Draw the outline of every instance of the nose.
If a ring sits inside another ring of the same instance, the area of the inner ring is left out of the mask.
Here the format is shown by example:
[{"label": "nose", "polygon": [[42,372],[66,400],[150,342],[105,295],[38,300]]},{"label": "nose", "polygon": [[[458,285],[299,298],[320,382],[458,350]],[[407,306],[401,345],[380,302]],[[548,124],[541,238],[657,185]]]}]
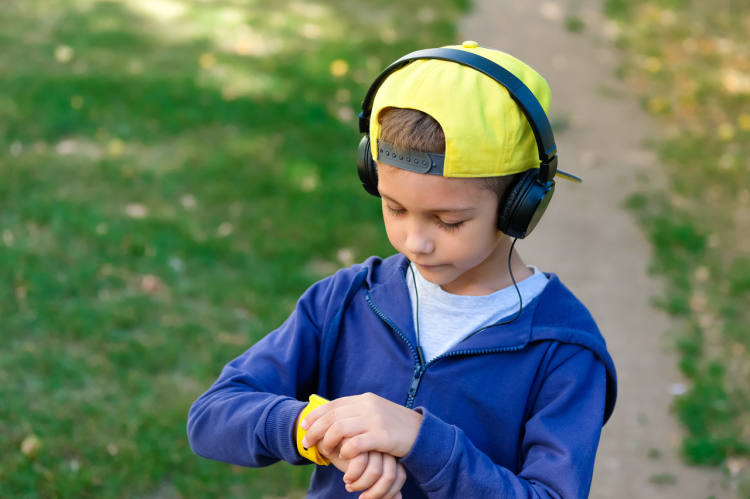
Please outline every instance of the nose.
[{"label": "nose", "polygon": [[406,250],[411,254],[417,254],[424,255],[432,253],[434,250],[434,243],[428,231],[421,223],[415,221],[407,230],[405,245]]}]

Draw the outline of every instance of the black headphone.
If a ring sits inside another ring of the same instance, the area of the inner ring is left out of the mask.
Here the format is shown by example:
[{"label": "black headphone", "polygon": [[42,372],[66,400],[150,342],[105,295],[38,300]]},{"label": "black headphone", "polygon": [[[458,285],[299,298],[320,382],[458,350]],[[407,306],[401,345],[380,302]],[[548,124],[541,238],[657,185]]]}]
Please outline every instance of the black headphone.
[{"label": "black headphone", "polygon": [[[532,231],[548,206],[554,192],[554,177],[557,171],[556,147],[551,125],[540,103],[525,84],[506,69],[489,59],[467,51],[448,48],[435,48],[415,51],[404,56],[391,64],[375,79],[364,98],[359,119],[360,132],[365,134],[358,145],[357,166],[359,176],[365,191],[379,198],[377,186],[377,166],[371,152],[369,133],[370,118],[375,95],[382,82],[393,72],[418,59],[437,59],[455,62],[475,69],[490,77],[506,88],[529,122],[535,138],[540,158],[540,167],[525,171],[516,182],[507,188],[503,199],[499,202],[497,228],[513,238],[524,238]],[[430,158],[443,156],[429,153]]]}]

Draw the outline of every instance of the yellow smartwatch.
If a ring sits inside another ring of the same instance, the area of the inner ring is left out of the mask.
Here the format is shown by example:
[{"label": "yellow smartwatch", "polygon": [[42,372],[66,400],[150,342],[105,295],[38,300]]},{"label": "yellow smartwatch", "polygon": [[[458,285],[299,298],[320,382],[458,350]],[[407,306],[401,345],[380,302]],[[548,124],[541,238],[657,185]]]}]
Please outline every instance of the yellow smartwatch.
[{"label": "yellow smartwatch", "polygon": [[[298,451],[300,455],[319,465],[327,465],[331,462],[321,454],[315,446],[308,448],[303,447],[302,440],[306,433],[306,430],[303,430],[299,424],[296,433],[296,442]],[[317,395],[313,394],[309,396],[309,404],[304,408],[299,417],[299,423],[311,412],[316,408],[328,403],[329,401]]]}]

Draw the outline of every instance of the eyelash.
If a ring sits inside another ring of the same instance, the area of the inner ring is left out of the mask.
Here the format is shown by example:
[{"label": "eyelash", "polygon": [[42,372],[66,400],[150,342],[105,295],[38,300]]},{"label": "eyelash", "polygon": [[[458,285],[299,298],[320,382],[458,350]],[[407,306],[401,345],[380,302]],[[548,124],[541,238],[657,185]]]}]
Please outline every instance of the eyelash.
[{"label": "eyelash", "polygon": [[[459,229],[461,225],[463,225],[464,221],[453,223],[447,223],[437,218],[435,223],[442,229],[450,232]],[[403,209],[396,209],[389,206],[387,208],[391,213],[392,215],[397,216],[403,215],[406,211]]]},{"label": "eyelash", "polygon": [[438,219],[437,222],[440,227],[445,230],[451,232],[449,231],[454,231],[459,229],[462,224],[464,223],[463,221],[454,223],[446,223]]}]

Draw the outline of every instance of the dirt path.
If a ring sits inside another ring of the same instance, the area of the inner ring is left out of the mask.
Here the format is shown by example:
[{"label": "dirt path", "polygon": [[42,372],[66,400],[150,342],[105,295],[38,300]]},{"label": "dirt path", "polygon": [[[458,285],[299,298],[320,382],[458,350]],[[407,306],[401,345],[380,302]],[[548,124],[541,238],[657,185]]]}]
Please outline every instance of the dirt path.
[{"label": "dirt path", "polygon": [[[533,236],[517,245],[526,262],[554,272],[587,304],[603,332],[618,369],[619,389],[617,409],[602,435],[591,494],[591,498],[730,498],[720,472],[684,466],[680,461],[677,448],[681,439],[679,425],[668,412],[673,393],[681,387],[671,340],[666,334],[670,324],[664,314],[648,305],[650,297],[660,294],[659,283],[645,274],[650,252],[648,244],[630,216],[621,208],[623,199],[634,189],[638,172],[649,172],[650,182],[659,182],[657,159],[640,145],[655,125],[641,111],[636,101],[613,76],[617,55],[607,37],[600,2],[592,0],[544,1],[474,0],[474,11],[458,26],[461,37],[514,54],[544,74],[552,88],[552,120],[565,123],[557,137],[561,168],[581,175],[586,183],[578,185],[559,180],[555,199]],[[563,20],[572,7],[587,27],[581,35],[565,31]]]}]

